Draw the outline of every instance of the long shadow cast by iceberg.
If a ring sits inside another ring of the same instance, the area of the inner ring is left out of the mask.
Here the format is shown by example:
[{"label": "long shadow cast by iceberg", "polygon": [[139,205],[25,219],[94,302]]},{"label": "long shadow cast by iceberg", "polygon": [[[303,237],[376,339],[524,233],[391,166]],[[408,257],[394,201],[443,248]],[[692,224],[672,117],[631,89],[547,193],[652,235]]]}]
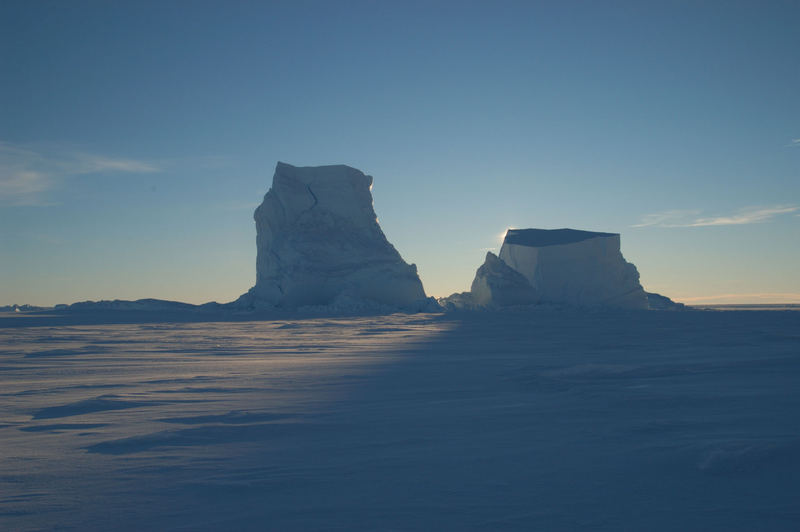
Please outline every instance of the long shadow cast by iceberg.
[{"label": "long shadow cast by iceberg", "polygon": [[[216,421],[152,435],[144,449],[180,449],[245,441],[249,445],[215,462],[171,473],[173,481],[153,491],[173,502],[144,513],[130,526],[158,522],[168,528],[206,529],[341,530],[558,530],[595,529],[704,530],[790,530],[798,524],[795,481],[800,473],[800,399],[795,392],[800,382],[800,313],[510,312],[451,315],[429,318],[443,325],[432,341],[396,349],[365,378],[350,380],[322,415],[291,420],[265,419],[231,426]],[[143,449],[130,440],[98,444],[94,452],[138,453]]]}]

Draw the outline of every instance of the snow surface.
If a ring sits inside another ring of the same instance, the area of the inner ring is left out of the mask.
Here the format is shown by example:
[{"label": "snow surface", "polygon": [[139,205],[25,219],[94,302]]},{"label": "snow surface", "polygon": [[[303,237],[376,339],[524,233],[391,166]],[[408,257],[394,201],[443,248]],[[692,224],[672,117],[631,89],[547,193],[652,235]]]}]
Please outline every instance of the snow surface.
[{"label": "snow surface", "polygon": [[538,295],[538,302],[564,304],[579,307],[610,307],[634,309],[648,309],[648,299],[639,281],[639,274],[635,266],[624,259],[620,250],[620,235],[612,233],[600,233],[567,229],[548,230],[536,229],[508,230],[498,257],[513,269],[525,276]]},{"label": "snow surface", "polygon": [[415,266],[406,264],[379,227],[373,207],[371,193],[372,177],[345,165],[310,167],[298,167],[278,162],[272,185],[254,215],[257,232],[257,274],[255,286],[238,300],[238,306],[248,308],[273,307],[291,308],[330,305],[351,306],[363,301],[403,308],[421,308],[431,304],[426,297]]},{"label": "snow surface", "polygon": [[[0,530],[655,530],[798,530],[800,524],[800,312],[697,312],[549,311],[536,310],[257,321],[208,321],[196,314],[95,311],[0,316]],[[130,323],[108,323],[127,315]]]}]

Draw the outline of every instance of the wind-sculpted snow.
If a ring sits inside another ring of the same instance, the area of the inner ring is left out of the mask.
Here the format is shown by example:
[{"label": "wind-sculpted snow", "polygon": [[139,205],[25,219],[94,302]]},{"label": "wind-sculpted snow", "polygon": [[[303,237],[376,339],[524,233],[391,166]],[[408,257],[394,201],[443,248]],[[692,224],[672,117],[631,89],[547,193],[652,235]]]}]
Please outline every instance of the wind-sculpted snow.
[{"label": "wind-sculpted snow", "polygon": [[114,396],[100,396],[94,398],[77,401],[69,404],[47,407],[36,410],[33,414],[32,419],[46,419],[70,417],[80,415],[98,412],[136,408],[147,406],[159,405],[161,403],[155,402],[123,400],[115,398]]},{"label": "wind-sculpted snow", "polygon": [[423,309],[435,303],[427,300],[415,265],[408,265],[386,238],[379,225],[373,208],[371,195],[372,177],[348,166],[295,167],[284,163],[278,163],[271,188],[255,212],[257,235],[256,285],[237,302],[238,306],[249,308],[268,307],[294,308],[309,306],[335,306],[350,308],[366,304],[388,305],[394,308]]},{"label": "wind-sculpted snow", "polygon": [[0,530],[421,530],[727,530],[797,530],[797,486],[800,463],[800,312],[681,312],[573,311],[553,309],[236,322],[141,323],[60,325],[57,317],[0,315]]}]

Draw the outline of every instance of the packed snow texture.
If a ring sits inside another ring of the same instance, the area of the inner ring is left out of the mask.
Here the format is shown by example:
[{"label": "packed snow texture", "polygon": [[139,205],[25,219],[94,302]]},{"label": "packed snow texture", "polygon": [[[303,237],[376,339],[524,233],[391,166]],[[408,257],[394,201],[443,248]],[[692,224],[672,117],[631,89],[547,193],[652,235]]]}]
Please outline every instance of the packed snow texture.
[{"label": "packed snow texture", "polygon": [[795,531],[800,529],[800,393],[800,312],[657,312],[573,311],[552,309],[298,320],[167,323],[156,316],[139,323],[105,325],[109,312],[70,314],[83,322],[64,325],[69,315],[0,315],[0,530],[140,531],[145,530],[347,530],[572,531],[576,530],[721,531]]},{"label": "packed snow texture", "polygon": [[580,307],[608,307],[638,309],[648,309],[648,299],[639,281],[639,275],[635,266],[624,259],[621,253],[619,234],[582,231],[567,229],[548,230],[540,229],[509,229],[498,256],[503,262],[524,276],[536,292],[538,302],[570,305]]},{"label": "packed snow texture", "polygon": [[256,285],[238,300],[239,307],[272,307],[291,308],[326,305],[354,306],[363,301],[403,308],[422,307],[429,304],[414,265],[407,264],[386,238],[379,225],[373,208],[371,192],[372,177],[345,165],[310,167],[297,167],[278,162],[272,186],[254,215],[257,233]]}]

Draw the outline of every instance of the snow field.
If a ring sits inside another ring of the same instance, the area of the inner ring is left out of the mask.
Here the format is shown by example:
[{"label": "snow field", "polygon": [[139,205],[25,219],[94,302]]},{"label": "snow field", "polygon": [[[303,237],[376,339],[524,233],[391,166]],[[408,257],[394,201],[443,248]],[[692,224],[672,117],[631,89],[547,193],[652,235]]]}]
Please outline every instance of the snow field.
[{"label": "snow field", "polygon": [[43,315],[40,322],[0,316],[0,529],[144,530],[797,530],[800,521],[800,314],[796,312],[579,312],[553,311],[430,314],[261,321],[102,324],[102,315],[66,326]]}]

